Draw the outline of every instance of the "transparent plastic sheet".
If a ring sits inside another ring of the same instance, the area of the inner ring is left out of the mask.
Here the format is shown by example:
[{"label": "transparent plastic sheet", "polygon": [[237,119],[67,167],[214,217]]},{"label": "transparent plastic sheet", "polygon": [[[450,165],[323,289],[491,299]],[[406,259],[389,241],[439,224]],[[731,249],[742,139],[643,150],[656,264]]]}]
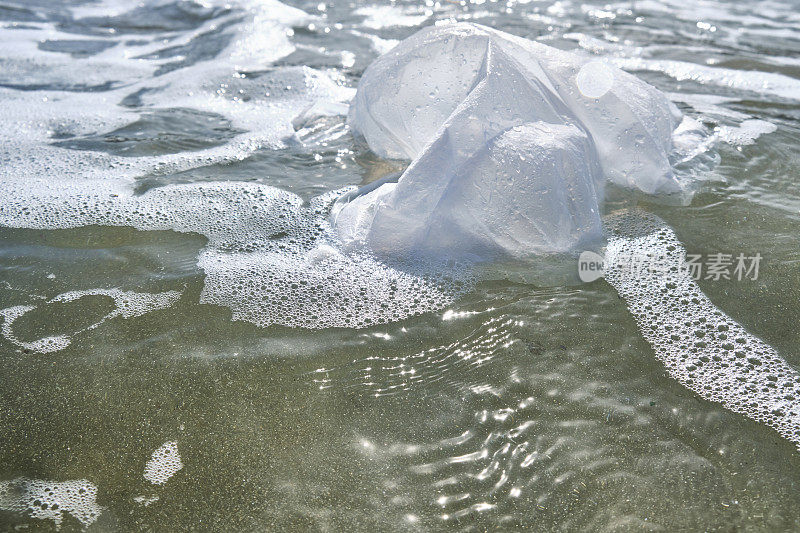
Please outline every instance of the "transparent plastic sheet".
[{"label": "transparent plastic sheet", "polygon": [[635,77],[607,64],[474,24],[453,24],[422,29],[374,62],[362,76],[350,113],[350,125],[381,157],[411,159],[410,166],[396,182],[386,183],[334,208],[336,230],[344,242],[362,244],[381,254],[431,253],[488,258],[503,256],[518,258],[543,253],[568,251],[600,237],[600,208],[605,180],[650,194],[687,196],[686,187],[673,174],[669,159],[673,146],[672,136],[681,120],[681,113],[661,92]]}]

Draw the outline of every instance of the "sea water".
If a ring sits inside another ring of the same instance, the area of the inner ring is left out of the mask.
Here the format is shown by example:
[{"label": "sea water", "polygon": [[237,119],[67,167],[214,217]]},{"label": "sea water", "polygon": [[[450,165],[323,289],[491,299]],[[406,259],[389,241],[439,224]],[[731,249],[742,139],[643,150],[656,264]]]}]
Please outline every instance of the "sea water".
[{"label": "sea water", "polygon": [[[660,317],[602,279],[582,284],[576,276],[470,275],[458,264],[438,276],[334,246],[328,211],[338,196],[405,168],[406,162],[380,158],[353,137],[347,123],[348,106],[363,72],[377,57],[424,26],[473,21],[629,71],[661,90],[705,135],[688,140],[672,169],[694,185],[689,205],[678,205],[612,185],[606,187],[603,214],[634,207],[662,219],[681,247],[707,261],[716,254],[762,258],[757,276],[702,277],[685,288],[704,310],[715,309],[795,369],[800,368],[798,311],[800,112],[800,15],[792,2],[682,4],[678,2],[450,2],[371,4],[158,1],[138,3],[3,2],[0,56],[0,321],[0,523],[3,529],[80,530],[484,530],[511,529],[562,530],[797,529],[800,467],[796,445],[767,425],[733,412],[671,370],[684,359],[642,327],[661,327]],[[587,95],[604,90],[598,73],[585,80]],[[764,357],[748,364],[769,377]]]}]

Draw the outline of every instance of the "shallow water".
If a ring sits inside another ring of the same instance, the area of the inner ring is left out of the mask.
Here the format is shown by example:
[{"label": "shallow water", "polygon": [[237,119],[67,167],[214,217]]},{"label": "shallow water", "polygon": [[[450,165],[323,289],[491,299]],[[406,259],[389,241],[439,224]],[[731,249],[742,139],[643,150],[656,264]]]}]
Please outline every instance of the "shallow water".
[{"label": "shallow water", "polygon": [[[86,480],[96,487],[99,516],[62,512],[61,530],[155,530],[513,530],[792,530],[800,528],[800,451],[770,428],[698,397],[669,376],[616,292],[605,281],[561,285],[485,280],[442,309],[363,329],[297,329],[280,325],[285,317],[247,311],[261,302],[287,295],[268,288],[261,271],[234,267],[263,249],[252,223],[267,212],[247,213],[236,200],[247,187],[271,185],[297,194],[302,202],[339,187],[367,182],[398,167],[378,160],[353,141],[345,126],[346,104],[363,70],[378,54],[419,28],[443,19],[474,21],[562,48],[609,57],[670,95],[685,113],[718,130],[720,139],[685,170],[699,179],[690,206],[671,206],[611,189],[606,210],[637,205],[665,219],[690,253],[762,254],[758,280],[700,280],[699,285],[714,304],[800,369],[800,247],[800,189],[795,181],[800,169],[800,5],[792,2],[628,2],[615,3],[525,2],[350,4],[290,3],[304,13],[269,2],[204,3],[161,1],[138,5],[109,2],[0,2],[0,139],[0,198],[0,308],[32,307],[17,318],[5,311],[0,347],[0,480]],[[154,220],[111,226],[31,222],[28,211],[58,216],[93,195],[115,202],[174,185],[228,182],[225,198],[238,207],[225,219],[207,197],[175,196],[172,208],[203,220],[192,227]],[[153,451],[174,440],[184,466],[161,485],[143,476]],[[0,510],[0,530],[54,530],[56,521]],[[747,139],[748,118],[771,122],[777,131]],[[65,335],[67,343],[36,345],[38,339]],[[413,289],[398,298],[415,304]]]}]

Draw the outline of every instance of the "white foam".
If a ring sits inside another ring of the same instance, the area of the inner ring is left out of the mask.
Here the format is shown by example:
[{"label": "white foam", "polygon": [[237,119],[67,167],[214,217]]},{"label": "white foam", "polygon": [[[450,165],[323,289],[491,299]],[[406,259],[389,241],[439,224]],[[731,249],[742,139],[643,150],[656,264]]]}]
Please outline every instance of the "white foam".
[{"label": "white foam", "polygon": [[10,193],[0,201],[0,223],[6,226],[51,229],[91,225],[128,226],[143,230],[169,230],[199,233],[210,240],[197,259],[206,276],[200,302],[231,307],[234,320],[244,320],[263,326],[278,324],[293,327],[361,327],[393,321],[438,309],[453,301],[469,279],[458,268],[425,272],[410,270],[420,265],[391,265],[378,261],[365,251],[337,252],[338,244],[327,219],[330,204],[344,191],[337,191],[315,198],[307,206],[297,195],[272,187],[258,184],[225,182],[168,186],[152,189],[138,196],[122,193],[114,195],[82,193],[69,197],[60,189],[39,197],[23,191],[16,202]]},{"label": "white foam", "polygon": [[[259,0],[258,2],[240,1],[238,5],[248,12],[248,21],[235,29],[235,38],[226,50],[236,70],[256,70],[270,64],[274,61],[291,53],[295,48],[288,38],[293,34],[291,27],[309,23],[316,18],[299,9],[284,4],[276,0]],[[229,0],[217,0],[213,3],[223,6],[230,5]]]},{"label": "white foam", "polygon": [[[88,58],[38,50],[39,41],[73,38],[50,24],[36,30],[20,30],[13,54],[0,52],[0,61],[16,64],[22,81],[76,87],[86,83],[119,87],[94,93],[45,87],[38,91],[22,91],[0,88],[0,118],[6,126],[0,133],[0,224],[11,227],[53,229],[91,225],[130,226],[142,230],[170,230],[201,233],[210,243],[197,260],[207,274],[201,302],[231,306],[234,318],[264,326],[272,324],[312,327],[345,326],[361,327],[428,311],[452,302],[452,291],[440,290],[435,281],[380,263],[365,254],[353,253],[326,258],[310,251],[335,245],[320,209],[326,209],[333,197],[305,206],[301,198],[270,187],[236,183],[167,187],[136,196],[133,191],[139,177],[157,177],[208,165],[241,160],[264,148],[283,148],[296,138],[295,128],[319,116],[342,114],[354,92],[340,74],[303,67],[269,67],[270,62],[294,50],[288,39],[292,26],[314,19],[295,9],[273,2],[218,3],[231,13],[207,18],[196,28],[168,35],[146,33],[135,41],[110,33],[97,38],[117,45]],[[217,147],[142,157],[125,157],[96,150],[73,150],[51,144],[56,140],[96,136],[136,122],[141,113],[178,107],[221,116],[241,132]],[[215,61],[199,61],[155,76],[156,71],[182,58],[160,53],[172,47],[186,45],[216,29],[217,24],[232,40]],[[105,1],[99,7],[74,8],[75,17],[133,17],[137,8],[123,2]],[[77,332],[61,335],[20,345],[39,352],[65,348]],[[217,3],[176,6],[201,16]],[[11,314],[34,311],[7,308],[4,326],[13,338]],[[121,100],[135,94],[140,112],[118,105]],[[317,298],[313,291],[322,285],[325,298]],[[238,69],[259,69],[247,76]]]},{"label": "white foam", "polygon": [[781,74],[768,72],[739,70],[701,65],[687,62],[672,60],[637,58],[614,58],[610,60],[617,66],[627,70],[660,72],[679,81],[690,80],[706,85],[725,87],[738,90],[771,95],[793,100],[800,100],[800,80]]},{"label": "white foam", "polygon": [[[105,322],[116,317],[129,318],[134,318],[159,309],[164,309],[170,306],[181,297],[181,291],[168,291],[161,293],[145,293],[115,289],[90,289],[92,290],[71,291],[57,296],[40,305],[24,305],[14,306],[0,310],[0,315],[4,320],[0,332],[6,339],[20,347],[38,353],[48,353],[62,350],[71,344],[72,338],[79,334],[96,328]],[[18,319],[43,305],[71,302],[87,296],[106,296],[113,300],[115,308],[96,322],[84,328],[69,333],[46,337],[31,341],[24,341],[18,338],[14,331],[14,324]]]},{"label": "white foam", "polygon": [[393,39],[385,39],[375,35],[368,33],[361,32],[357,30],[350,30],[353,35],[367,39],[370,43],[373,50],[379,54],[382,54],[387,52],[396,46],[401,41]]},{"label": "white foam", "polygon": [[86,480],[73,480],[60,482],[20,477],[12,480],[0,481],[0,510],[5,511],[26,514],[35,519],[46,520],[51,520],[55,523],[56,529],[60,529],[65,513],[74,517],[86,528],[95,522],[104,509],[96,503],[97,487],[92,483]]},{"label": "white foam", "polygon": [[726,107],[725,104],[738,102],[740,99],[712,94],[674,93],[667,93],[670,99],[675,102],[681,102],[690,106],[696,111],[704,115],[708,115],[728,118],[739,121],[749,119],[750,115]]},{"label": "white foam", "polygon": [[[338,76],[308,68],[284,67],[246,77],[242,70],[263,70],[274,61],[295,50],[289,39],[291,26],[314,18],[274,0],[262,2],[219,2],[230,14],[210,18],[211,4],[189,3],[163,6],[168,9],[187,10],[205,20],[197,28],[168,34],[146,33],[135,40],[111,32],[91,39],[107,42],[111,47],[84,58],[42,49],[41,42],[83,39],[51,23],[11,30],[0,55],[0,81],[11,86],[39,86],[37,91],[0,88],[4,104],[0,109],[0,118],[6,127],[0,133],[0,183],[5,190],[16,187],[24,189],[100,189],[112,194],[131,187],[137,177],[185,170],[214,163],[239,160],[264,147],[281,148],[294,135],[291,120],[314,103],[345,102],[353,95]],[[107,133],[136,121],[140,112],[178,107],[220,115],[241,131],[223,145],[193,151],[144,157],[123,157],[99,151],[75,151],[52,145],[53,141]],[[190,45],[219,28],[229,39],[229,47],[221,51],[217,60],[178,64],[185,59],[168,52],[172,49]],[[123,24],[142,7],[107,0],[95,8],[73,8],[77,18],[90,16],[111,17]],[[135,111],[118,104],[135,96],[144,105]]]},{"label": "white foam", "polygon": [[402,27],[417,26],[425,22],[430,17],[412,7],[406,7],[395,5],[387,5],[381,6],[376,5],[360,7],[353,12],[356,15],[360,15],[365,17],[361,25],[364,27],[372,29],[381,29],[400,26]]},{"label": "white foam", "polygon": [[748,332],[739,324],[714,305],[693,280],[685,264],[685,250],[671,229],[660,218],[638,211],[614,214],[607,221],[609,237],[605,260],[605,278],[625,300],[644,337],[652,346],[656,356],[665,366],[671,376],[705,399],[721,403],[728,409],[769,425],[800,448],[800,374],[779,355],[776,350]]},{"label": "white foam", "polygon": [[762,135],[772,133],[777,131],[777,126],[770,122],[757,119],[749,119],[743,121],[737,126],[728,126],[724,125],[717,128],[716,134],[719,139],[727,143],[741,146],[754,144],[757,139]]},{"label": "white foam", "polygon": [[725,143],[737,146],[737,147],[754,144],[759,137],[777,131],[777,126],[771,122],[755,119],[744,119],[737,125],[722,124],[715,127],[709,132],[707,128],[697,120],[690,117],[686,117],[673,134],[675,149],[674,155],[676,163],[683,163],[691,160],[698,161],[700,157],[711,159],[716,162],[717,158],[710,149],[720,143]]},{"label": "white foam", "polygon": [[[144,474],[144,478],[152,484],[160,485],[165,483],[179,471],[184,467],[179,453],[176,441],[168,441],[153,452],[145,467]],[[152,500],[144,504],[149,505]]]}]

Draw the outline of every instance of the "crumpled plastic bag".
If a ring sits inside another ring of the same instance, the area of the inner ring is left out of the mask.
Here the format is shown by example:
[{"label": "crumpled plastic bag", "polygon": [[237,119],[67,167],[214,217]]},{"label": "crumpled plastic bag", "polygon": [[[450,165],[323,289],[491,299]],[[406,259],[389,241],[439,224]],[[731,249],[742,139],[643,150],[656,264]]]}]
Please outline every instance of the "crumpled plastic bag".
[{"label": "crumpled plastic bag", "polygon": [[683,189],[672,173],[668,157],[672,147],[672,135],[682,115],[659,90],[613,66],[475,24],[460,23],[426,28],[403,41],[368,67],[361,80],[349,114],[350,127],[380,157],[412,160],[400,178],[390,178],[341,199],[331,214],[336,232],[345,245],[363,245],[382,255],[416,254],[485,259],[500,257],[522,258],[542,253],[570,251],[585,243],[601,239],[600,207],[606,180],[650,194],[676,194]]}]

